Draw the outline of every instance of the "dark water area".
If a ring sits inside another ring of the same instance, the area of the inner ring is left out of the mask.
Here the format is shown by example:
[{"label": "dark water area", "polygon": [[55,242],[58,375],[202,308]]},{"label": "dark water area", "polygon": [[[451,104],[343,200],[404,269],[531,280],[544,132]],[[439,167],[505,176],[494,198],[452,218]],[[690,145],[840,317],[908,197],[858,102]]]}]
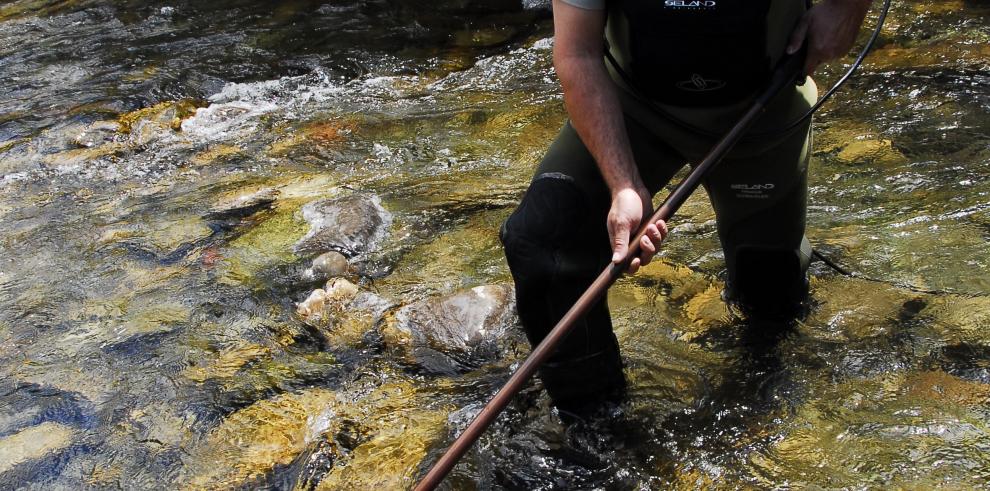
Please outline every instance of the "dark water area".
[{"label": "dark water area", "polygon": [[[530,351],[519,331],[497,229],[526,189],[533,169],[566,117],[551,61],[552,27],[546,3],[501,1],[175,2],[21,0],[0,3],[0,487],[14,489],[147,488],[410,489]],[[883,35],[859,73],[816,115],[807,234],[816,248],[862,277],[849,278],[816,261],[811,270],[813,306],[808,317],[782,336],[755,336],[720,299],[725,271],[710,205],[701,193],[677,214],[659,260],[615,285],[609,295],[630,389],[625,400],[584,421],[565,425],[536,381],[525,390],[452,473],[444,489],[592,489],[985,488],[990,480],[990,287],[985,273],[990,259],[990,3],[895,1]],[[849,64],[851,56],[823,68],[817,84],[827,87]]]}]

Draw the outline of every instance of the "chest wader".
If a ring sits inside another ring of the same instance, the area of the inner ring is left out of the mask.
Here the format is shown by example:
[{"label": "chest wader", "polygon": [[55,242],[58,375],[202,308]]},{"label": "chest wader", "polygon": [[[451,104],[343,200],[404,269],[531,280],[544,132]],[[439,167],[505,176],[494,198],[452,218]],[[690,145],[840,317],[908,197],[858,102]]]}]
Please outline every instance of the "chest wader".
[{"label": "chest wader", "polygon": [[[810,152],[810,120],[784,135],[740,143],[703,183],[715,210],[728,273],[726,296],[753,318],[787,320],[798,314],[807,293],[806,273],[811,250],[804,235],[808,159]],[[500,235],[515,283],[520,320],[532,345],[539,343],[612,257],[606,226],[611,197],[595,162],[571,125],[567,122],[548,150],[519,206],[502,226]],[[617,341],[613,333],[606,299],[602,299],[573,331],[538,373],[558,409],[574,411],[623,393],[624,380]],[[686,162],[697,162],[714,145],[714,139],[693,132],[644,106],[642,91],[635,90],[613,73],[623,108],[628,136],[640,175],[650,192],[656,194]],[[683,74],[663,75],[663,54],[642,50],[632,53],[633,39],[627,35],[649,27],[631,21],[648,23],[650,11],[665,4],[659,0],[610,3],[607,30],[614,55],[635,75],[638,86],[667,83],[677,86]],[[679,119],[714,132],[722,132],[738,119],[760,86],[708,100],[696,93],[669,95],[669,88],[657,90],[658,103]],[[759,40],[739,39],[737,46],[762,47],[748,59],[761,61],[756,73],[773,62],[766,45],[772,37],[778,57],[793,25],[803,11],[802,2],[760,2],[717,0],[733,7],[725,13],[760,24],[763,34]],[[753,130],[753,134],[783,126],[808,111],[818,94],[810,79],[803,87],[784,92],[772,102]],[[734,76],[731,70],[699,72],[703,79],[725,81],[721,88],[738,88],[761,83],[763,75]],[[778,3],[794,11],[768,35],[766,19],[781,12]],[[671,66],[683,63],[686,71],[699,71],[708,64],[690,65],[692,57],[677,54]],[[703,22],[687,23],[699,35],[705,35]],[[636,4],[623,14],[615,9],[622,5]],[[656,41],[656,28],[651,46],[668,46]],[[719,40],[724,44],[734,44],[731,37]]]}]

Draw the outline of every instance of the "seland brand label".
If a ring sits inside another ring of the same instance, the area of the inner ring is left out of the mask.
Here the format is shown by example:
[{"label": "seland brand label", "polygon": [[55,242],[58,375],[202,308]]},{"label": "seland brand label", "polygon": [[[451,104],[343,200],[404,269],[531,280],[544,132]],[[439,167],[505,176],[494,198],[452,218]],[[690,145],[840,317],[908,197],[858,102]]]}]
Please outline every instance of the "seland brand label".
[{"label": "seland brand label", "polygon": [[681,9],[714,9],[717,4],[716,0],[665,0],[665,6],[670,8]]},{"label": "seland brand label", "polygon": [[754,184],[742,183],[737,184],[731,184],[729,188],[735,191],[736,198],[753,199],[765,199],[769,198],[770,193],[775,187],[774,183],[758,183]]}]

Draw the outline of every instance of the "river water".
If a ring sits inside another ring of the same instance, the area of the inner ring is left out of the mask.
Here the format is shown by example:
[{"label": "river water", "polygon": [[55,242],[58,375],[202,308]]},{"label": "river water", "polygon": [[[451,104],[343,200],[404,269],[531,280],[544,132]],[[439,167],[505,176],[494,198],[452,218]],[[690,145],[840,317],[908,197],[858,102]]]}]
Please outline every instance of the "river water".
[{"label": "river water", "polygon": [[[485,1],[191,2],[17,0],[0,4],[0,478],[3,488],[161,488],[394,489],[412,486],[529,351],[510,318],[495,352],[448,360],[441,345],[423,357],[402,327],[404,307],[445,298],[478,286],[510,283],[496,231],[524,191],[533,168],[566,116],[551,64],[550,14],[540,2]],[[978,488],[990,481],[990,288],[986,273],[990,232],[990,5],[978,0],[912,1],[895,1],[884,34],[860,73],[816,116],[808,234],[816,248],[862,277],[842,276],[818,261],[812,267],[813,311],[792,333],[778,341],[750,340],[738,319],[719,299],[724,274],[712,213],[703,195],[692,198],[674,220],[662,258],[609,292],[631,389],[625,402],[590,420],[564,426],[536,384],[522,393],[447,479],[448,489],[934,488]],[[385,211],[385,240],[352,256],[347,278],[380,309],[344,308],[313,324],[296,309],[320,285],[305,271],[313,257],[292,247],[309,231],[303,207],[313,201],[356,194],[373,196]],[[252,208],[223,208],[225,202],[260,191],[276,196]],[[825,67],[818,85],[829,85],[850,59]]]}]

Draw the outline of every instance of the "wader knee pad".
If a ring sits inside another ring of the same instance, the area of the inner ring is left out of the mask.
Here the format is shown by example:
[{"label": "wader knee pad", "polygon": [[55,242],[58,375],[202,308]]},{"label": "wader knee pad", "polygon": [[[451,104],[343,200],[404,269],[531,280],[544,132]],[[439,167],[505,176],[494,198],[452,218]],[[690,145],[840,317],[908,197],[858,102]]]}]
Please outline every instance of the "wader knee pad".
[{"label": "wader knee pad", "polygon": [[615,347],[579,358],[546,362],[539,370],[540,379],[555,405],[560,409],[573,411],[583,407],[591,406],[604,401],[621,398],[625,390],[626,383],[622,368],[622,364],[618,349]]},{"label": "wader knee pad", "polygon": [[520,204],[500,228],[500,236],[509,267],[517,282],[532,279],[549,279],[554,273],[555,251],[574,238],[574,230],[588,211],[586,199],[571,177],[557,173],[547,173],[535,177]]},{"label": "wader knee pad", "polygon": [[735,302],[748,317],[767,320],[790,320],[802,314],[808,294],[809,287],[806,273],[811,255],[799,250],[786,250],[744,246],[737,249],[735,261],[735,271],[730,271],[729,285],[727,289],[728,300]]}]

